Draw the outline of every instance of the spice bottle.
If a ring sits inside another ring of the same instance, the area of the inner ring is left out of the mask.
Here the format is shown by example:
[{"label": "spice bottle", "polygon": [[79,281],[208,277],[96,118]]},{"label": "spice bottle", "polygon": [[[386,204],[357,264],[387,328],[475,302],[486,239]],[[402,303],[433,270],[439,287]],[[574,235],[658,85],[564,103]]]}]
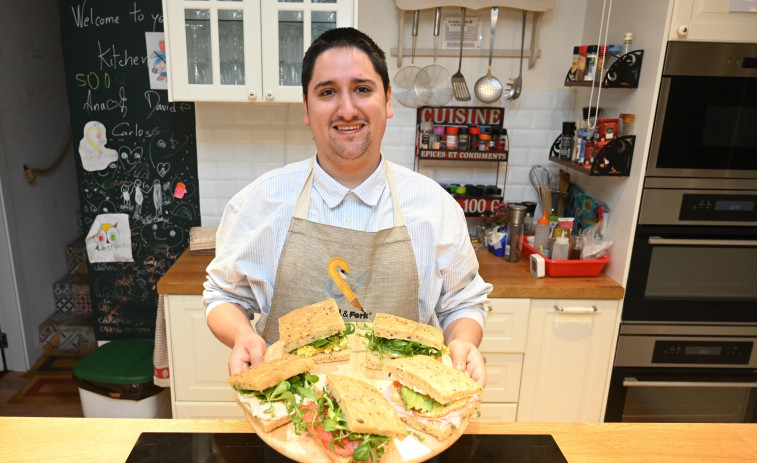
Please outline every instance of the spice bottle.
[{"label": "spice bottle", "polygon": [[446,150],[456,150],[458,143],[458,135],[459,129],[455,126],[448,126],[446,129]]},{"label": "spice bottle", "polygon": [[478,151],[488,151],[490,148],[491,139],[491,135],[488,133],[482,133],[479,135],[478,142]]},{"label": "spice bottle", "polygon": [[577,81],[583,81],[586,68],[586,64],[587,46],[582,44],[579,48],[579,55],[578,70],[576,78]]},{"label": "spice bottle", "polygon": [[576,45],[573,49],[573,55],[572,62],[570,70],[568,74],[568,81],[577,81],[578,68],[580,56],[580,47]]},{"label": "spice bottle", "polygon": [[571,235],[569,239],[570,243],[570,247],[568,257],[569,260],[577,260],[581,259],[581,255],[583,244],[583,238],[579,235]]},{"label": "spice bottle", "polygon": [[501,152],[508,151],[508,147],[507,138],[508,137],[506,128],[502,128],[498,134],[495,145],[495,150]]},{"label": "spice bottle", "polygon": [[436,126],[433,128],[433,132],[431,146],[432,149],[437,150],[443,149],[446,144],[445,135],[445,130],[444,126]]},{"label": "spice bottle", "polygon": [[480,128],[477,126],[470,126],[469,129],[469,149],[474,151],[478,150],[478,146],[480,133]]},{"label": "spice bottle", "polygon": [[569,121],[565,121],[563,124],[562,134],[560,142],[560,147],[559,158],[562,160],[569,160],[572,154],[573,146],[573,138],[575,133],[576,127],[575,122]]},{"label": "spice bottle", "polygon": [[598,49],[598,45],[592,45],[587,47],[586,58],[586,64],[583,79],[585,81],[593,81],[595,77],[596,72],[596,65]]},{"label": "spice bottle", "polygon": [[505,260],[512,263],[518,262],[521,253],[524,228],[523,222],[528,207],[518,204],[514,204],[509,206],[510,212],[510,222],[508,223],[505,250]]},{"label": "spice bottle", "polygon": [[624,34],[623,53],[624,54],[628,54],[631,50],[631,45],[633,38],[633,34],[629,32]]},{"label": "spice bottle", "polygon": [[458,149],[463,151],[469,149],[469,129],[466,125],[459,128],[458,139]]},{"label": "spice bottle", "polygon": [[420,123],[421,135],[421,143],[420,145],[422,149],[429,149],[431,146],[431,137],[433,130],[433,125],[431,121],[424,121]]},{"label": "spice bottle", "polygon": [[607,46],[599,46],[598,53],[596,62],[595,71],[597,73],[597,81],[600,82],[603,80],[603,76],[600,74],[604,71],[606,71],[604,64],[606,60],[607,50]]},{"label": "spice bottle", "polygon": [[489,151],[495,151],[496,149],[496,141],[499,136],[500,136],[501,132],[502,129],[498,127],[492,127],[491,131],[490,132],[491,139],[490,140]]}]

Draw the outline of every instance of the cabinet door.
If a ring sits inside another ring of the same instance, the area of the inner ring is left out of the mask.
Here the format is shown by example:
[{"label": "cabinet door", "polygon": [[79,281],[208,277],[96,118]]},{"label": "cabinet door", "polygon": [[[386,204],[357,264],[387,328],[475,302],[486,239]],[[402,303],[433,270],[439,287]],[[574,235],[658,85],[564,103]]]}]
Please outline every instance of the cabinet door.
[{"label": "cabinet door", "polygon": [[471,421],[478,422],[515,422],[516,418],[517,404],[513,403],[482,403],[480,409],[480,414],[472,418]]},{"label": "cabinet door", "polygon": [[[543,300],[532,300],[518,409],[518,421],[589,422],[600,422],[607,389],[619,319],[618,301],[612,300],[597,301],[581,300]],[[558,311],[555,307],[567,309],[563,312]]]},{"label": "cabinet door", "polygon": [[731,0],[675,0],[671,20],[671,25],[668,38],[670,40],[741,42],[757,42],[757,14],[746,12],[730,12]]},{"label": "cabinet door", "polygon": [[262,77],[260,69],[261,58],[260,27],[260,0],[164,0],[164,7],[169,85],[169,96],[172,101],[261,101]]},{"label": "cabinet door", "polygon": [[232,400],[231,402],[179,402],[175,404],[174,419],[246,419],[244,412],[240,406]]},{"label": "cabinet door", "polygon": [[228,377],[228,361],[231,350],[214,337],[207,325],[202,302],[202,296],[166,296],[165,305],[168,334],[170,370],[172,390],[172,398],[175,402],[188,401],[218,401],[234,403],[232,388],[225,382]]},{"label": "cabinet door", "polygon": [[482,353],[523,353],[525,348],[530,299],[506,298],[496,298],[490,300],[483,338],[479,348]]},{"label": "cabinet door", "polygon": [[322,0],[315,2],[308,0],[292,0],[280,1],[262,0],[261,11],[263,94],[262,101],[271,102],[301,102],[303,93],[301,83],[302,58],[313,40],[325,31],[334,28],[354,25],[353,0]]}]

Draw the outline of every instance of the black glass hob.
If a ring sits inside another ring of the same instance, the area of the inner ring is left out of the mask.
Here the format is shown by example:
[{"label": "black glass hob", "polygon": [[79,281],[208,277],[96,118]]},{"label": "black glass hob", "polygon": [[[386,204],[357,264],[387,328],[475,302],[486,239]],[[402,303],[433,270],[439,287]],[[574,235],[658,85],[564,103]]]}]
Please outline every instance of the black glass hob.
[{"label": "black glass hob", "polygon": [[[295,463],[266,444],[254,433],[162,433],[146,432],[141,434],[128,458],[126,463],[255,463]],[[467,435],[462,436],[451,446],[439,455],[427,461],[430,463],[568,463],[551,435]]]}]

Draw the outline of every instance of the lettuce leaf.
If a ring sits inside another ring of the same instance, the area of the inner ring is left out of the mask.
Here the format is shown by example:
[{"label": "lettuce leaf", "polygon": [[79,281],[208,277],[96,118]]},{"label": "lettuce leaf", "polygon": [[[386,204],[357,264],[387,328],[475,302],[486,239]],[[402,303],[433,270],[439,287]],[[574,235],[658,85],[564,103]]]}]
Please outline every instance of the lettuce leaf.
[{"label": "lettuce leaf", "polygon": [[434,412],[440,410],[444,407],[443,405],[427,395],[419,393],[405,386],[401,386],[400,393],[402,398],[405,403],[405,410],[414,409],[424,412]]}]

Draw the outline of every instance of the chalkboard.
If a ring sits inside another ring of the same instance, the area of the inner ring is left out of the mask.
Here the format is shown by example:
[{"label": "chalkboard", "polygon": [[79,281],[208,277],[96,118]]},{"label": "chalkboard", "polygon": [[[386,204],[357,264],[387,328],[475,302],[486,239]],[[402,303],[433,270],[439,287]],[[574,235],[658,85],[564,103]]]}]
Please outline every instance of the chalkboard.
[{"label": "chalkboard", "polygon": [[154,336],[157,307],[156,283],[189,244],[189,228],[200,224],[194,104],[169,102],[166,87],[165,62],[167,58],[162,44],[163,14],[160,0],[115,1],[111,0],[60,0],[61,33],[72,130],[77,161],[77,175],[84,233],[88,232],[99,214],[124,214],[128,216],[133,262],[88,263],[88,270],[96,339],[103,340],[131,337],[150,338]]}]

